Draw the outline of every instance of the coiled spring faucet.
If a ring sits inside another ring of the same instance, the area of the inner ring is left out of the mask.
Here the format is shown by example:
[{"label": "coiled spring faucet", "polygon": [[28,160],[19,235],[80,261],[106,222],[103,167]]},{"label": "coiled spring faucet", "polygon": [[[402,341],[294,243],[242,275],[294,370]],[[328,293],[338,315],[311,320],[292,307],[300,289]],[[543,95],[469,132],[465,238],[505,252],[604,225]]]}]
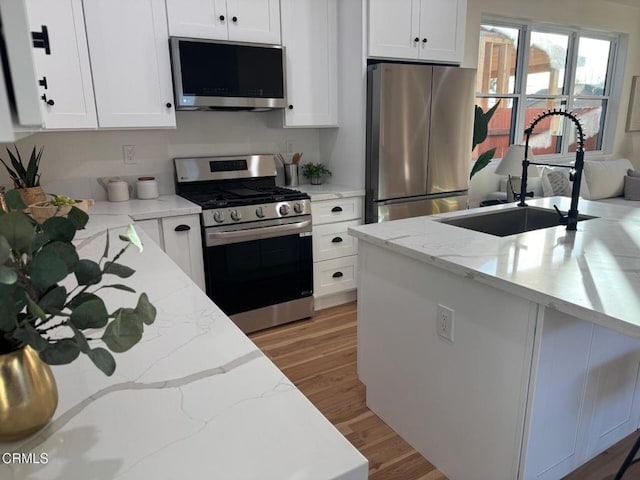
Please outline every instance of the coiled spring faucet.
[{"label": "coiled spring faucet", "polygon": [[[527,192],[527,171],[529,165],[538,165],[571,168],[569,179],[573,182],[572,189],[570,209],[566,215],[561,214],[557,207],[554,206],[560,215],[561,223],[566,225],[566,230],[573,231],[577,230],[578,214],[578,204],[582,174],[584,166],[584,134],[582,125],[576,115],[565,110],[551,109],[541,114],[535,118],[524,132],[526,137],[524,158],[522,162],[523,169],[522,176],[520,193],[516,194],[516,199],[519,200],[518,206],[526,206],[525,200],[527,196],[533,196],[533,192]],[[573,165],[532,162],[527,160],[528,156],[529,144],[530,137],[536,125],[542,120],[551,116],[561,116],[571,119],[576,126],[577,132],[577,140],[576,159]]]}]

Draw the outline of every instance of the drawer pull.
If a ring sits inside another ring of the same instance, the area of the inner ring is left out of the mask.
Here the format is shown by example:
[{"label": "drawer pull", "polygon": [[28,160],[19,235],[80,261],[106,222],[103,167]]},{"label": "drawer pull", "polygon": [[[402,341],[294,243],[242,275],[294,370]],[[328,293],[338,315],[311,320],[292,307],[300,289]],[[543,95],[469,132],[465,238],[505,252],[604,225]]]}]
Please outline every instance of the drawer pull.
[{"label": "drawer pull", "polygon": [[337,272],[336,272],[331,276],[334,278],[339,278],[343,276],[343,273],[339,271]]},{"label": "drawer pull", "polygon": [[340,243],[344,240],[342,238],[338,236],[339,237],[335,237],[330,241],[333,243]]},{"label": "drawer pull", "polygon": [[189,231],[191,227],[189,225],[183,224],[179,224],[181,225],[176,226],[174,230],[174,231],[179,232],[185,231]]},{"label": "drawer pull", "polygon": [[343,211],[342,207],[338,206],[331,208],[331,212],[335,212],[336,213],[341,212]]}]

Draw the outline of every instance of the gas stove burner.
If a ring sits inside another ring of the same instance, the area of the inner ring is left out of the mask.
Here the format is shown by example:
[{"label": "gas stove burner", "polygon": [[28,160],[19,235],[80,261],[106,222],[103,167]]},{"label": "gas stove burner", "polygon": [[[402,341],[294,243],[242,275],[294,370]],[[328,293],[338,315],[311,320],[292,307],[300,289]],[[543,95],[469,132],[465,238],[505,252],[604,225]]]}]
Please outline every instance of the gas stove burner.
[{"label": "gas stove burner", "polygon": [[277,173],[273,155],[257,155],[245,157],[207,157],[174,159],[176,171],[176,193],[199,205],[203,209],[202,217],[204,227],[225,226],[234,224],[257,223],[264,221],[284,221],[288,218],[310,216],[310,196],[300,191],[275,185]]}]

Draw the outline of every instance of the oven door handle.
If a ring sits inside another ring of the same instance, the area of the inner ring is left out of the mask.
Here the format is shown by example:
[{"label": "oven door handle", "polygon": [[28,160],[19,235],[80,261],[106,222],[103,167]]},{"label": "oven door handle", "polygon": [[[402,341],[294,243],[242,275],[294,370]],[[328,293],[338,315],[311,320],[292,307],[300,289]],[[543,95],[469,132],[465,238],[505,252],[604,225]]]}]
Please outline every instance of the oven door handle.
[{"label": "oven door handle", "polygon": [[206,232],[205,237],[205,245],[209,247],[262,239],[271,238],[295,234],[307,233],[311,234],[311,220],[304,220],[304,221],[286,224],[231,231]]}]

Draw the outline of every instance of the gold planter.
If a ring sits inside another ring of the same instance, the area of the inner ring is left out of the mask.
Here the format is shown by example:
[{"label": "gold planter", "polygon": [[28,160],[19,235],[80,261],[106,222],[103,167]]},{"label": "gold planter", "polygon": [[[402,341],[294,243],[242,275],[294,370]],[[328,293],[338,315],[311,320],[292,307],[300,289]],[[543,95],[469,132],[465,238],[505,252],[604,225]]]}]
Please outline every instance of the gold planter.
[{"label": "gold planter", "polygon": [[16,351],[0,355],[0,442],[13,441],[27,436],[39,430],[48,424],[55,411],[58,401],[58,395],[54,377],[48,365],[41,361],[36,351],[27,346]]}]

